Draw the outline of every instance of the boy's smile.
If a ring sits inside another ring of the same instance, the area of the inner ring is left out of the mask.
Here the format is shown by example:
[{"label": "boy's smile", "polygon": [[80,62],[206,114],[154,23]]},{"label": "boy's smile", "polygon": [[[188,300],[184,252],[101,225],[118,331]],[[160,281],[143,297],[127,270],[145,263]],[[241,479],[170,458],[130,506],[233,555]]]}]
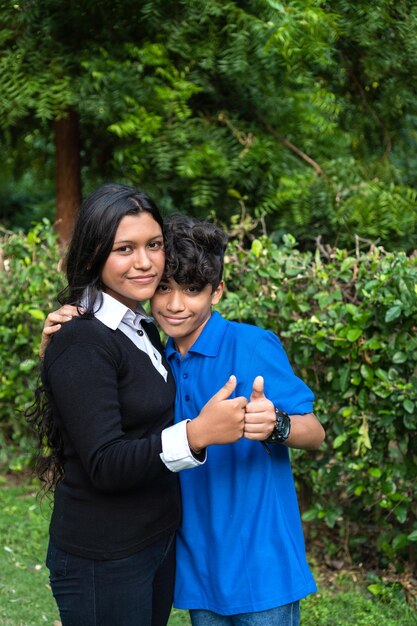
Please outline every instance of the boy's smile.
[{"label": "boy's smile", "polygon": [[153,317],[165,333],[173,338],[180,353],[184,355],[195,342],[209,319],[211,315],[211,306],[218,303],[223,292],[224,285],[223,280],[213,292],[211,284],[207,284],[203,289],[199,290],[191,285],[180,285],[172,278],[167,281],[161,281],[151,301]]}]

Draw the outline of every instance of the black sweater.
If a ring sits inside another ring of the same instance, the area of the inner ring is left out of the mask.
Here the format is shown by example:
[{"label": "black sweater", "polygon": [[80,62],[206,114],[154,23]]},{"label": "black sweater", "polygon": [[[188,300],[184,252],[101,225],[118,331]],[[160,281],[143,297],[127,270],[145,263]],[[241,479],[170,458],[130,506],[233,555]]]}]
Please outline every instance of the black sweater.
[{"label": "black sweater", "polygon": [[173,423],[175,385],[168,364],[163,362],[169,373],[167,383],[152,365],[147,354],[141,351],[118,329],[113,331],[96,319],[73,318],[55,335],[45,355],[43,378],[51,397],[54,417],[64,440],[65,478],[57,486],[50,528],[51,539],[62,549],[81,557],[97,559],[117,559],[130,555],[156,540],[162,534],[174,531],[178,525],[180,514],[180,498],[177,476],[168,470],[160,459],[162,430]]}]

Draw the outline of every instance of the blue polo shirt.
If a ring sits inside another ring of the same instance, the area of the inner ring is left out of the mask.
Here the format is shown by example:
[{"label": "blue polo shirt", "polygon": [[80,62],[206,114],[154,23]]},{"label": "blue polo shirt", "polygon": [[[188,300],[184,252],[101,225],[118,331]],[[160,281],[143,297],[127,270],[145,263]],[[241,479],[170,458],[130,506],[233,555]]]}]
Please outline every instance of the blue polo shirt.
[{"label": "blue polo shirt", "polygon": [[[204,609],[225,615],[266,610],[292,602],[317,590],[306,559],[302,527],[290,464],[288,447],[281,445],[271,445],[271,455],[267,454],[260,442],[243,439],[233,444],[210,446],[205,465],[180,473],[183,508],[183,522],[178,534],[176,584],[174,605],[181,609]],[[236,375],[238,383],[235,394],[249,398],[255,376],[262,375],[265,381],[265,394],[278,407],[291,414],[312,413],[313,393],[294,373],[279,340],[273,333],[254,326],[227,321],[215,312],[207,323],[198,339],[182,359],[171,338],[167,343],[166,353],[177,383],[176,421],[195,418],[205,404],[225,383],[232,374]]]}]

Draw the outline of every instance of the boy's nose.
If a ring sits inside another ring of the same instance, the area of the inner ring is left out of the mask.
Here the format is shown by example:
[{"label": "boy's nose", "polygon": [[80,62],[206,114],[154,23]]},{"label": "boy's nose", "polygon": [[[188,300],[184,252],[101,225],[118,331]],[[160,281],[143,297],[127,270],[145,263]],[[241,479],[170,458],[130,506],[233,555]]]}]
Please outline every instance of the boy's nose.
[{"label": "boy's nose", "polygon": [[170,311],[175,312],[181,311],[184,310],[184,305],[181,298],[180,294],[173,292],[170,296],[167,303],[167,307]]}]

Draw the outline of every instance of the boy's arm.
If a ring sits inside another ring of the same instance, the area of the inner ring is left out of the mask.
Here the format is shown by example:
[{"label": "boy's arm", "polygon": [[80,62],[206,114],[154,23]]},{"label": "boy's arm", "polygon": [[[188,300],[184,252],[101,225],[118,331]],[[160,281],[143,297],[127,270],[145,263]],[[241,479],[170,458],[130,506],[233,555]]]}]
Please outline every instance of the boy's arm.
[{"label": "boy's arm", "polygon": [[319,448],[324,440],[326,432],[313,412],[301,415],[291,415],[291,431],[289,436],[285,443],[288,447],[309,450],[315,450]]},{"label": "boy's arm", "polygon": [[[259,376],[254,379],[250,400],[246,407],[244,437],[248,439],[264,441],[272,434],[276,420],[276,416],[274,404],[264,395],[264,382],[263,377]],[[319,421],[313,413],[308,413],[301,415],[295,414],[290,416],[291,420],[291,429],[287,440],[284,442],[288,447],[313,450],[319,448],[324,439],[325,434],[324,430]]]},{"label": "boy's arm", "polygon": [[41,359],[43,359],[52,334],[53,334],[60,330],[61,324],[71,320],[73,316],[79,315],[77,307],[69,305],[64,305],[59,309],[48,314],[43,327],[40,346],[39,347],[39,355]]}]

